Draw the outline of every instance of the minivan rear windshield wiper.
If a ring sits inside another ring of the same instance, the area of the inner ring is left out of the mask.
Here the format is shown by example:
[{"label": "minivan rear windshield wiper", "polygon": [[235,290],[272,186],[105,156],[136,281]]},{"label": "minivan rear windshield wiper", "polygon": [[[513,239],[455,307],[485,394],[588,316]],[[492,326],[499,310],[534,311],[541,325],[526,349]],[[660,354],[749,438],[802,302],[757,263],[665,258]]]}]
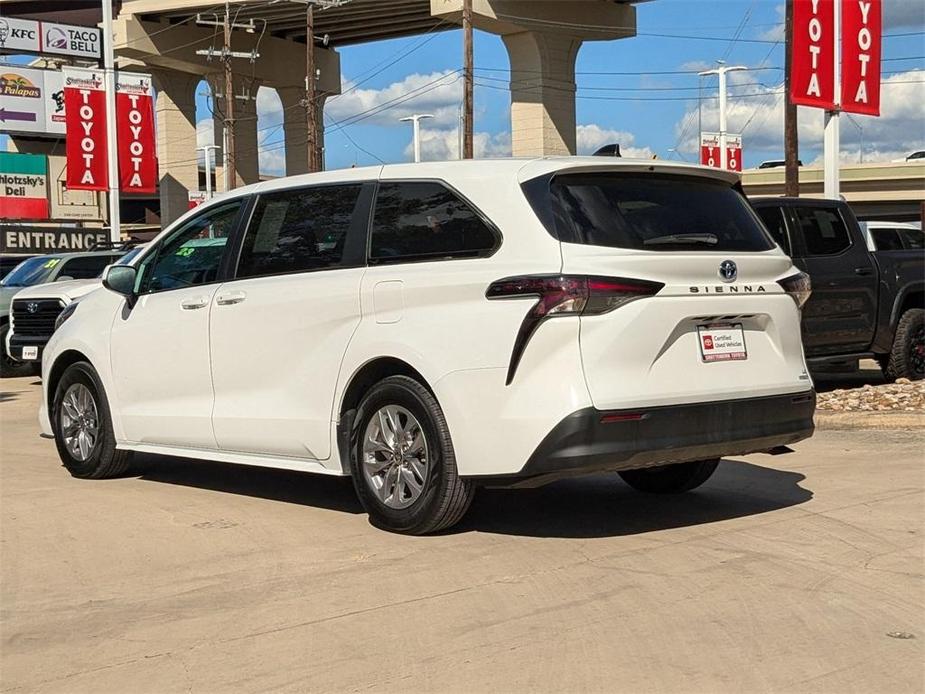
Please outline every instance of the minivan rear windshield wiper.
[{"label": "minivan rear windshield wiper", "polygon": [[678,244],[682,245],[695,244],[716,245],[719,239],[714,234],[704,233],[691,233],[689,234],[674,234],[655,237],[647,239],[642,243],[646,246],[653,245],[663,245]]}]

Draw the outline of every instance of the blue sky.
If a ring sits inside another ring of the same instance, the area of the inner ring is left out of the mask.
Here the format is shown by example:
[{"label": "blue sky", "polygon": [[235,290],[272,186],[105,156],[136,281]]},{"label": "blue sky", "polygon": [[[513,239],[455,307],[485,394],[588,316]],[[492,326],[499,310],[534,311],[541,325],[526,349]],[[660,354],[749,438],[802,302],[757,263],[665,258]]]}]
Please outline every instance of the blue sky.
[{"label": "blue sky", "polygon": [[[777,93],[783,79],[782,3],[775,0],[656,0],[638,5],[638,36],[630,39],[584,43],[577,60],[578,97],[576,101],[579,149],[586,151],[616,140],[633,155],[694,159],[696,147],[699,79],[696,74],[638,74],[705,69],[718,59],[762,69],[731,75],[729,130],[743,132],[746,167],[782,155],[782,95]],[[438,118],[424,122],[424,158],[456,158],[456,116],[462,88],[456,72],[462,64],[462,32],[457,30],[340,48],[344,96],[330,98],[326,106],[326,164],[331,168],[410,159],[410,126],[397,119],[412,112],[437,112]],[[843,160],[890,160],[925,144],[925,4],[919,0],[884,0],[884,33],[909,35],[884,38],[882,118],[855,117],[842,121]],[[509,153],[510,111],[507,52],[499,36],[475,32],[477,155],[500,156]],[[263,89],[258,103],[263,173],[283,174],[283,151],[280,108],[273,92]],[[801,159],[808,164],[820,156],[822,114],[818,110],[800,109]],[[703,101],[703,130],[717,129],[716,100]],[[198,99],[197,120],[210,116],[205,98]],[[715,80],[703,82],[705,96],[716,96]],[[390,106],[384,102],[410,92],[418,95]],[[349,125],[332,127],[332,123],[345,120]]]}]

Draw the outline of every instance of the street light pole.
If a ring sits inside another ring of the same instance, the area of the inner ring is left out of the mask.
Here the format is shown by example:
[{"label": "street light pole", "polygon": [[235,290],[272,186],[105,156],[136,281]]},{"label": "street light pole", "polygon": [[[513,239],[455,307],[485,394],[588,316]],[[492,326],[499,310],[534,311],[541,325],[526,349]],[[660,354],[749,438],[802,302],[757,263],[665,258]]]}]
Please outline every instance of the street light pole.
[{"label": "street light pole", "polygon": [[420,137],[420,127],[419,120],[427,118],[434,118],[433,114],[414,114],[410,116],[398,119],[403,122],[412,122],[413,130],[413,142],[414,162],[416,163],[421,161]]},{"label": "street light pole", "polygon": [[121,231],[118,160],[116,122],[116,83],[114,62],[112,0],[102,0],[105,93],[106,101],[105,107],[107,126],[106,130],[107,142],[108,192],[108,205],[110,229],[110,240],[118,243],[121,239]]},{"label": "street light pole", "polygon": [[205,160],[205,183],[207,200],[212,199],[213,195],[212,181],[211,178],[212,174],[211,159],[211,151],[219,149],[221,148],[217,145],[205,145],[197,148],[197,152],[200,150],[204,152]]},{"label": "street light pole", "polygon": [[727,66],[721,63],[718,68],[711,70],[704,71],[699,73],[700,76],[715,74],[719,76],[719,124],[720,146],[720,153],[721,169],[727,169],[727,120],[726,116],[727,102],[727,80],[726,76],[728,72],[737,71],[744,71],[748,69],[746,66]]}]

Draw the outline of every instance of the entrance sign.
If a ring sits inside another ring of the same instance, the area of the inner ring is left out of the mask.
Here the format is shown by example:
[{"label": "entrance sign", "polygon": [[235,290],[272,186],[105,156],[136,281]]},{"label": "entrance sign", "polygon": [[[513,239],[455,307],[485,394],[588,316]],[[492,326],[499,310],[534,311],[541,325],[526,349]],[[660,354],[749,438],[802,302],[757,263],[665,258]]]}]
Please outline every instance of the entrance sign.
[{"label": "entrance sign", "polygon": [[878,116],[880,109],[880,76],[882,25],[881,0],[842,0],[842,66],[841,105],[843,111]]},{"label": "entrance sign", "polygon": [[104,191],[108,188],[107,165],[105,92],[102,71],[82,68],[64,68],[64,94],[67,131],[72,134],[66,139],[67,171],[66,186],[71,189]]},{"label": "entrance sign", "polygon": [[702,132],[700,144],[700,164],[706,166],[716,168],[721,168],[720,147],[720,134],[712,132]]},{"label": "entrance sign", "polygon": [[40,155],[0,152],[0,219],[29,219],[42,220],[49,218],[49,208],[47,182],[47,167],[45,155]]},{"label": "entrance sign", "polygon": [[147,75],[118,72],[117,79],[116,112],[120,187],[125,192],[154,193],[157,189],[158,172],[154,125],[153,90],[151,77]]},{"label": "entrance sign", "polygon": [[71,229],[28,226],[15,226],[0,229],[0,252],[8,252],[42,254],[65,251],[87,251],[108,240],[109,236],[106,230],[79,228]]},{"label": "entrance sign", "polygon": [[790,103],[833,110],[836,105],[835,67],[836,51],[835,0],[793,0],[793,39],[791,49]]}]

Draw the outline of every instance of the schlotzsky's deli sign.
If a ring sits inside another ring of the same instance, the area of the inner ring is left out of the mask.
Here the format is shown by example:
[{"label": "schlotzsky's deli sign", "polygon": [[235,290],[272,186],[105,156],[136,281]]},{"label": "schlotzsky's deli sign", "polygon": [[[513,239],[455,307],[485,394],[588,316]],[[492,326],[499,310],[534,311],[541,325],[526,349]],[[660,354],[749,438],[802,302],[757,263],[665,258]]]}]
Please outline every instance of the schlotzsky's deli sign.
[{"label": "schlotzsky's deli sign", "polygon": [[0,219],[47,219],[49,215],[49,207],[47,181],[47,162],[44,155],[40,155],[0,152]]}]

